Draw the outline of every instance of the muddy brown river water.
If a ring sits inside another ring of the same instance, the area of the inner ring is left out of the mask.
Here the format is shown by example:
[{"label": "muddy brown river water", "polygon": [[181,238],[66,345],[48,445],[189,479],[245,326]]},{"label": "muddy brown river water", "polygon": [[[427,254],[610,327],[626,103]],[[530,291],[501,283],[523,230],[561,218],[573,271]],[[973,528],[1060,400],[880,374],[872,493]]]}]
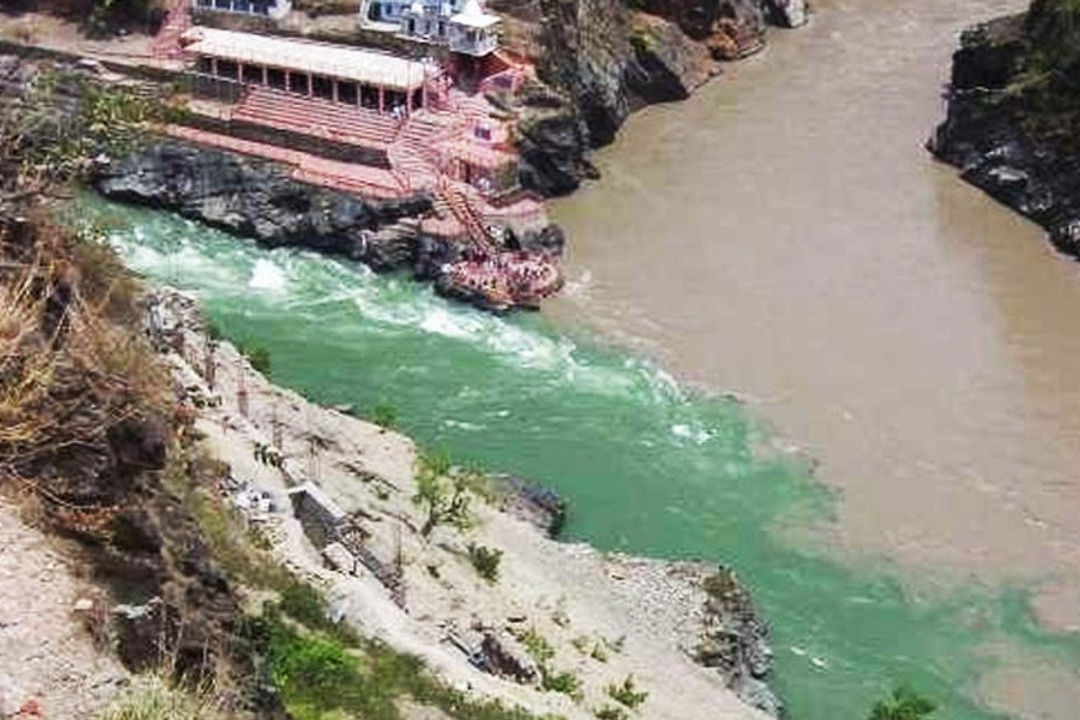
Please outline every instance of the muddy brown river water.
[{"label": "muddy brown river water", "polygon": [[[820,461],[819,479],[838,490],[835,521],[811,537],[842,557],[893,561],[914,586],[928,573],[951,580],[1031,588],[1040,621],[1057,632],[1080,631],[1080,264],[1052,253],[1041,230],[960,181],[953,169],[934,163],[922,144],[945,111],[941,93],[959,31],[969,23],[1025,8],[1023,0],[820,0],[810,26],[796,31],[773,30],[767,52],[733,67],[687,102],[650,108],[632,118],[614,146],[596,155],[604,179],[555,204],[553,214],[573,238],[569,259],[570,291],[550,309],[560,321],[588,326],[652,355],[689,382],[737,391],[786,438]],[[1070,672],[1017,665],[986,681],[992,704],[1032,717],[1075,718],[1080,704],[1080,677]]]}]

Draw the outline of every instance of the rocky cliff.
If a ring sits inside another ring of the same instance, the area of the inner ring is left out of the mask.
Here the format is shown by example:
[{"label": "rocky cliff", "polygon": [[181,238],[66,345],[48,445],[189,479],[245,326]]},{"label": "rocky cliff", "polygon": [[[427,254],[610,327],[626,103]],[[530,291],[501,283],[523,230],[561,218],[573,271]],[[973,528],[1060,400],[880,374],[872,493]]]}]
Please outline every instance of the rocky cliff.
[{"label": "rocky cliff", "polygon": [[960,47],[954,55],[946,118],[937,128],[927,146],[939,158],[960,168],[964,179],[1048,229],[1053,243],[1062,251],[1080,258],[1080,43],[1080,5],[1070,0],[1036,0],[1027,13],[1000,19],[968,29],[961,37]]},{"label": "rocky cliff", "polygon": [[751,55],[764,47],[767,24],[795,27],[806,22],[805,0],[641,0],[630,3],[619,0],[493,0],[488,6],[503,15],[506,25],[505,41],[508,49],[534,62],[543,87],[522,98],[517,108],[522,119],[519,146],[524,158],[523,183],[547,195],[570,192],[594,172],[586,159],[587,150],[610,143],[632,109],[646,104],[682,99],[722,68],[720,63]]},{"label": "rocky cliff", "polygon": [[156,141],[127,156],[95,167],[91,184],[107,198],[167,209],[272,247],[285,245],[311,247],[364,262],[377,269],[393,269],[408,265],[413,259],[409,243],[395,243],[388,233],[379,233],[398,221],[431,211],[431,199],[424,194],[393,201],[366,201],[293,181],[274,163],[174,141]]}]

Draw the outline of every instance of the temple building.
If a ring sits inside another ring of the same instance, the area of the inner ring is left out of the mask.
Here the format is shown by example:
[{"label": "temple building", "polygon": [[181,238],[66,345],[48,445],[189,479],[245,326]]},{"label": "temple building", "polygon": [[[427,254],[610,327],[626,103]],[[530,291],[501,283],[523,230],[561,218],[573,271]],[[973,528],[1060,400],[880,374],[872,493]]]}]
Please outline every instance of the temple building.
[{"label": "temple building", "polygon": [[208,11],[217,11],[244,14],[268,16],[275,19],[280,19],[290,12],[292,5],[291,0],[192,0],[192,7],[197,10]]},{"label": "temple building", "polygon": [[206,27],[195,27],[183,34],[184,51],[194,57],[198,75],[232,83],[261,86],[302,96],[311,97],[402,116],[427,106],[429,82],[439,77],[443,71],[433,65],[375,51],[311,41],[230,31]]}]

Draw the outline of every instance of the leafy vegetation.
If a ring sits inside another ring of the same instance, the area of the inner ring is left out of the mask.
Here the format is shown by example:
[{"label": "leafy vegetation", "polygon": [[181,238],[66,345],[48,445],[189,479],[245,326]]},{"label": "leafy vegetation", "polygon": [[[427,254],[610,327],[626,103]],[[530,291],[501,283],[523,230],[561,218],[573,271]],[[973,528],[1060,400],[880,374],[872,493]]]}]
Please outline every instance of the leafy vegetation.
[{"label": "leafy vegetation", "polygon": [[568,671],[552,672],[545,669],[542,673],[542,680],[541,684],[544,690],[565,694],[579,702],[582,696],[581,690],[582,686],[582,682],[580,678],[574,674]]},{"label": "leafy vegetation", "polygon": [[889,698],[876,702],[868,716],[868,720],[923,720],[930,717],[937,708],[936,704],[927,698],[922,696],[908,685],[902,685],[893,690]]},{"label": "leafy vegetation", "polygon": [[600,720],[627,720],[629,716],[626,710],[617,706],[605,705],[594,710],[594,715]]},{"label": "leafy vegetation", "polygon": [[471,542],[468,546],[468,553],[470,561],[480,576],[490,583],[498,581],[500,561],[503,555],[503,550],[490,548]]},{"label": "leafy vegetation", "polygon": [[166,12],[163,0],[93,0],[87,23],[87,29],[91,35],[110,35],[120,23],[137,23],[145,25],[148,31],[153,31],[164,18]]},{"label": "leafy vegetation", "polygon": [[542,666],[549,662],[554,656],[554,650],[546,638],[535,629],[530,627],[518,635],[517,639],[521,642],[525,649],[529,654],[538,664]]},{"label": "leafy vegetation", "polygon": [[162,102],[146,98],[130,87],[114,84],[104,85],[78,73],[55,70],[40,72],[29,81],[23,98],[0,105],[0,144],[4,159],[18,158],[17,166],[9,178],[17,177],[24,187],[42,189],[51,183],[62,182],[85,176],[98,158],[130,152],[144,142],[151,124],[166,118],[170,109]]},{"label": "leafy vegetation", "polygon": [[1066,150],[1076,151],[1080,146],[1078,138],[1080,131],[1080,4],[1075,0],[1034,0],[1024,21],[1019,37],[1009,36],[1021,49],[1015,61],[1006,96],[1014,101],[1010,105],[1022,127],[1039,138],[1055,142]]},{"label": "leafy vegetation", "polygon": [[372,417],[372,421],[377,425],[385,430],[392,429],[396,426],[398,419],[397,410],[391,405],[384,403],[379,403],[373,408]]},{"label": "leafy vegetation", "polygon": [[397,652],[380,643],[318,631],[296,625],[281,607],[270,605],[260,617],[249,620],[244,631],[262,660],[262,671],[280,693],[287,711],[297,720],[329,720],[344,717],[362,717],[368,720],[400,720],[396,700],[407,696],[419,704],[437,707],[449,716],[461,720],[532,720],[532,716],[521,710],[504,708],[499,702],[479,702],[443,685],[429,673],[418,658]]},{"label": "leafy vegetation", "polygon": [[452,464],[448,456],[443,453],[422,453],[418,459],[417,484],[417,491],[412,501],[426,510],[426,518],[420,532],[426,538],[437,525],[446,524],[461,530],[469,529],[475,521],[470,508],[472,494],[477,490],[475,478],[469,473],[457,473],[451,476]]},{"label": "leafy vegetation", "polygon": [[632,676],[627,676],[621,685],[608,685],[605,689],[607,695],[617,702],[630,709],[635,709],[646,701],[648,693],[644,691],[638,691],[633,680]]},{"label": "leafy vegetation", "polygon": [[249,362],[253,369],[268,378],[270,377],[272,364],[270,351],[263,346],[255,345],[249,345],[240,341],[237,345],[238,352]]}]

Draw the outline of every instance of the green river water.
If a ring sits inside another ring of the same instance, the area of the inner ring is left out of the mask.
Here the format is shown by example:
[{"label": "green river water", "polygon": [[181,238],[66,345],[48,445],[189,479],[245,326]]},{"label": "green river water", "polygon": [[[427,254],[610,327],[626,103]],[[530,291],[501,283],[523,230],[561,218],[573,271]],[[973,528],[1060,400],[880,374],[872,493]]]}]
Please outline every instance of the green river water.
[{"label": "green river water", "polygon": [[898,681],[907,680],[944,703],[942,719],[969,720],[997,717],[977,704],[977,679],[993,666],[988,647],[1006,647],[1060,666],[1080,667],[1080,645],[1042,634],[1031,619],[1023,592],[1006,588],[954,587],[915,596],[888,566],[848,566],[789,538],[812,536],[799,530],[830,518],[830,498],[812,479],[804,461],[771,440],[768,429],[732,400],[688,392],[660,369],[621,350],[565,334],[538,314],[499,318],[445,301],[404,277],[377,276],[362,267],[305,252],[267,250],[169,214],[121,207],[88,197],[80,203],[83,215],[103,221],[126,264],[149,278],[194,292],[226,337],[264,346],[271,352],[274,380],[325,404],[352,404],[360,413],[384,402],[396,408],[401,428],[424,445],[444,448],[456,459],[527,477],[558,489],[573,508],[564,536],[604,548],[676,558],[698,558],[730,563],[748,583],[772,627],[776,662],[775,686],[796,720],[860,720],[871,703]]}]

